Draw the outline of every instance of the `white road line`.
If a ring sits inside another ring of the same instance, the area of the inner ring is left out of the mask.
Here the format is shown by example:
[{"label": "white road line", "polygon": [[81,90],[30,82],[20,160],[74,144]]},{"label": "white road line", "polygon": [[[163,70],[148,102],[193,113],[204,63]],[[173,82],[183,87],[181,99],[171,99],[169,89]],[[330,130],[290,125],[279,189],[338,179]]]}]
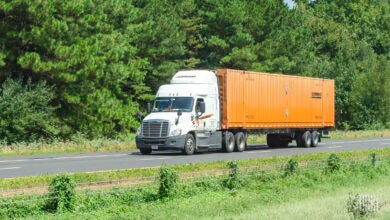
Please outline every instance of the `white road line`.
[{"label": "white road line", "polygon": [[115,157],[124,156],[128,154],[112,154],[110,155],[104,155],[88,156],[82,156],[66,157],[61,157],[51,158],[56,160],[73,159],[79,159],[94,158],[111,157]]},{"label": "white road line", "polygon": [[250,154],[260,153],[264,153],[273,152],[271,150],[255,150],[251,151],[248,151],[245,153]]},{"label": "white road line", "polygon": [[384,143],[379,143],[382,145],[390,145],[390,142],[386,142]]},{"label": "white road line", "polygon": [[36,158],[28,159],[10,160],[4,160],[0,161],[0,163],[8,163],[19,162],[36,161],[53,160],[59,160],[76,159],[80,159],[95,158],[112,157],[116,157],[125,156],[129,154],[112,154],[110,155],[105,155],[87,156],[81,156],[65,157],[61,157],[43,158]]},{"label": "white road line", "polygon": [[149,158],[141,159],[137,159],[138,161],[142,161],[157,160],[162,160],[169,159],[172,157],[162,157],[158,158]]},{"label": "white road line", "polygon": [[0,168],[0,170],[10,170],[15,169],[19,169],[22,167],[8,167],[6,168]]},{"label": "white road line", "polygon": [[338,148],[342,148],[344,146],[332,146],[330,147],[326,147],[330,149]]}]

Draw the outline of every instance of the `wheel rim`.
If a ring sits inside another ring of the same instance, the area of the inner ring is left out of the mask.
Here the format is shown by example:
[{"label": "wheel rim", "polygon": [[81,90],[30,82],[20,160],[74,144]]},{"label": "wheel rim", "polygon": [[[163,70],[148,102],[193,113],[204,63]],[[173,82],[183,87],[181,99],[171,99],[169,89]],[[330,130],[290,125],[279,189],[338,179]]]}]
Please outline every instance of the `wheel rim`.
[{"label": "wheel rim", "polygon": [[308,132],[304,134],[305,147],[310,147],[311,145],[311,137],[310,132]]},{"label": "wheel rim", "polygon": [[238,143],[240,143],[238,145],[239,149],[243,149],[245,147],[244,138],[242,135],[239,137]]},{"label": "wheel rim", "polygon": [[192,152],[194,148],[194,143],[192,139],[190,138],[189,138],[186,143],[186,146],[187,152]]},{"label": "wheel rim", "polygon": [[315,146],[318,144],[319,140],[318,138],[319,136],[317,132],[314,132],[312,133],[313,139],[312,143],[313,141],[312,145]]},{"label": "wheel rim", "polygon": [[234,137],[230,135],[229,136],[228,142],[230,143],[228,143],[229,149],[233,149],[234,147]]}]

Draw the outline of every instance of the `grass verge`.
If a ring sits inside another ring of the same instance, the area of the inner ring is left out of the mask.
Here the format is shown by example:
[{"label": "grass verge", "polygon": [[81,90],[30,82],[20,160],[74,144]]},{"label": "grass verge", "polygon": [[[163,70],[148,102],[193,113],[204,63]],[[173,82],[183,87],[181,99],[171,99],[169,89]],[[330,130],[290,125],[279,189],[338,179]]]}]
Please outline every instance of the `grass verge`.
[{"label": "grass verge", "polygon": [[[153,187],[136,190],[131,190],[124,188],[98,192],[87,191],[78,197],[77,207],[74,212],[62,213],[49,213],[36,209],[35,204],[23,208],[34,214],[20,213],[18,217],[29,217],[33,219],[93,219],[97,218],[106,219],[240,219],[351,219],[346,206],[349,193],[369,194],[375,196],[382,202],[388,201],[390,193],[390,175],[390,161],[388,158],[377,163],[375,167],[371,165],[370,160],[360,161],[353,161],[348,165],[341,165],[340,170],[329,173],[324,171],[324,167],[320,166],[298,167],[297,171],[290,175],[284,175],[281,169],[276,169],[265,172],[240,173],[241,188],[229,189],[224,186],[224,178],[204,179],[186,183],[180,185],[175,196],[169,199],[164,200],[156,198],[157,187]],[[386,219],[390,211],[389,203],[384,206],[371,218],[376,219]],[[319,155],[310,155],[305,162],[301,157],[295,158],[299,164],[309,162]],[[2,213],[19,214],[14,210],[9,212],[3,208]],[[346,158],[338,154],[345,162]],[[243,166],[240,160],[239,167]]]},{"label": "grass verge", "polygon": [[[152,178],[157,176],[159,171],[159,167],[152,168],[143,168],[106,171],[83,173],[70,173],[69,175],[79,184],[85,184],[92,183],[92,185],[99,185],[99,182],[104,183],[111,182],[114,187],[116,182],[126,181],[127,180],[132,181],[132,178]],[[14,178],[3,178],[0,182],[0,191],[14,190],[28,188],[34,188],[36,187],[45,189],[56,175],[40,175],[42,176],[37,176]],[[209,162],[179,165],[169,165],[179,174],[191,172],[209,172],[212,174],[218,173],[219,171],[226,170],[226,161],[218,161],[214,162]],[[282,165],[292,157],[286,156],[283,157],[259,158],[240,160],[240,167],[267,167],[284,166]],[[390,148],[382,148],[384,149],[365,150],[346,152],[341,152],[337,154],[345,160],[348,161],[358,158],[365,158],[369,159],[370,154],[375,153],[378,157],[379,160],[381,156],[390,156]],[[331,153],[318,153],[314,154],[297,155],[292,158],[297,160],[302,164],[306,164],[317,161],[325,161]]]}]

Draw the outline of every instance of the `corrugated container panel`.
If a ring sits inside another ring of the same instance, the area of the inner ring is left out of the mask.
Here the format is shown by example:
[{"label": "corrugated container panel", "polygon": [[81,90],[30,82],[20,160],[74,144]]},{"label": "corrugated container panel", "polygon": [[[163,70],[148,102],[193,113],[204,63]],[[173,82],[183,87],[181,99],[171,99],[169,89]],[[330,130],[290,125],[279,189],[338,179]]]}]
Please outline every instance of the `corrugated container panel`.
[{"label": "corrugated container panel", "polygon": [[247,71],[226,69],[222,69],[217,71],[220,84],[220,90],[222,103],[222,128],[243,128],[250,129],[273,128],[309,128],[334,127],[334,81],[316,78],[302,77],[276,74],[260,73]]}]

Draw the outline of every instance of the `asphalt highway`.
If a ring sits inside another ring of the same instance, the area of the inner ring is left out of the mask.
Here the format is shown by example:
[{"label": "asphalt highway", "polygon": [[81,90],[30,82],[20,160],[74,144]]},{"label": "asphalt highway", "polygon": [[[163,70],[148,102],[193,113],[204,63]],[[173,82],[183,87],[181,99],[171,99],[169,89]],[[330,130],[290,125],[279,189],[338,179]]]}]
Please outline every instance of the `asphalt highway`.
[{"label": "asphalt highway", "polygon": [[161,166],[163,163],[168,164],[182,164],[213,161],[224,160],[236,160],[252,158],[263,158],[277,156],[286,156],[324,152],[335,152],[371,149],[386,148],[390,147],[390,137],[384,137],[382,138],[354,139],[352,140],[326,140],[320,143],[318,147],[314,148],[297,148],[293,142],[288,148],[269,148],[265,145],[252,145],[248,146],[247,150],[241,153],[237,152],[231,153],[215,152],[201,153],[189,156],[182,155],[181,152],[167,151],[154,152],[150,155],[142,155],[137,151],[108,152],[96,153],[89,153],[67,154],[22,156],[0,157],[0,178],[9,178],[49,174],[68,173],[89,172],[136,168]]}]

